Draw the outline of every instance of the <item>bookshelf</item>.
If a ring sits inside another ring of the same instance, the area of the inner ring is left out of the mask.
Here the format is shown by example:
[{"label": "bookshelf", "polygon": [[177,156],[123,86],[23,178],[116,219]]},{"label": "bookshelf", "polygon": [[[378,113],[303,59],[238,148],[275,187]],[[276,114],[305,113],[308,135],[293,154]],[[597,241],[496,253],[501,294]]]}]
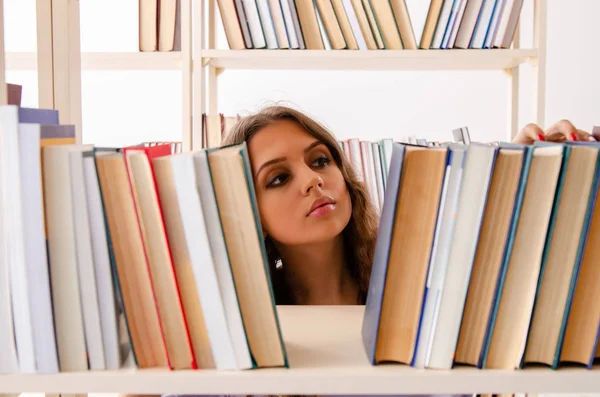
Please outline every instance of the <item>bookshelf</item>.
[{"label": "bookshelf", "polygon": [[[451,371],[419,370],[403,365],[371,366],[368,362],[361,341],[360,330],[364,308],[359,306],[315,307],[293,307],[279,306],[278,310],[291,368],[287,369],[276,368],[247,371],[169,371],[157,369],[69,373],[50,375],[0,375],[0,395],[27,392],[78,394],[95,392],[145,394],[173,393],[208,394],[393,394],[528,393],[600,393],[599,369],[565,368],[555,371],[542,367],[516,371],[480,370],[462,366]],[[182,52],[165,53],[81,53],[80,70],[181,70],[183,75],[183,125],[182,138],[186,149],[199,147],[202,112],[217,113],[218,76],[227,69],[350,70],[498,70],[507,74],[509,110],[509,132],[514,135],[518,127],[519,66],[529,63],[534,69],[535,116],[533,121],[543,125],[545,104],[546,20],[546,0],[535,0],[534,49],[520,49],[518,38],[509,50],[379,51],[265,51],[257,50],[235,51],[214,49],[216,9],[214,1],[196,0],[192,15],[192,0],[182,0]],[[36,70],[41,74],[39,54],[43,53],[6,53],[0,47],[0,85],[4,91],[4,68]],[[199,28],[192,34],[192,19],[202,22],[207,15],[208,35]],[[69,106],[82,106],[80,102],[72,101]],[[59,86],[51,85],[51,91],[59,90]],[[44,55],[41,62],[49,62]]]},{"label": "bookshelf", "polygon": [[290,369],[279,368],[241,371],[222,371],[208,370],[168,372],[160,369],[65,373],[54,375],[0,375],[0,393],[35,392],[79,394],[96,392],[101,393],[157,394],[162,393],[187,394],[276,394],[428,394],[512,393],[516,392],[537,393],[591,393],[600,391],[600,377],[597,369],[590,370],[571,368],[554,371],[543,368],[535,368],[516,371],[494,370],[482,370],[466,367],[456,368],[450,371],[419,370],[403,365],[370,366],[362,345],[360,331],[364,308],[360,306],[279,306],[278,311],[290,363]]},{"label": "bookshelf", "polygon": [[416,70],[441,71],[469,70],[473,71],[496,70],[503,72],[507,78],[508,123],[506,140],[509,140],[519,132],[519,94],[521,87],[519,76],[519,67],[523,64],[531,64],[534,73],[533,96],[534,103],[532,121],[543,127],[545,116],[546,42],[546,22],[547,0],[526,0],[526,2],[533,1],[534,8],[533,19],[533,46],[529,49],[520,49],[520,30],[518,26],[511,49],[473,50],[383,50],[376,51],[278,50],[216,50],[216,24],[221,23],[214,0],[198,0],[194,9],[194,21],[201,21],[207,29],[195,29],[193,55],[194,63],[193,86],[195,104],[193,119],[197,121],[193,126],[192,148],[200,148],[202,129],[200,121],[203,113],[213,115],[218,113],[218,79],[222,72],[229,69],[264,70],[365,70],[398,71]]}]

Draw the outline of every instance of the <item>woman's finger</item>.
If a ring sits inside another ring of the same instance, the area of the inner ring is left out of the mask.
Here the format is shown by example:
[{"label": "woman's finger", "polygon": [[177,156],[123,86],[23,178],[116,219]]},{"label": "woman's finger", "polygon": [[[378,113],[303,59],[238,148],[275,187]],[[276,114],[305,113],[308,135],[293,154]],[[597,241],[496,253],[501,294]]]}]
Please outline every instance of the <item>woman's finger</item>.
[{"label": "woman's finger", "polygon": [[557,122],[550,127],[545,131],[545,135],[547,140],[553,142],[576,141],[578,140],[577,130],[573,124],[569,121],[564,119]]},{"label": "woman's finger", "polygon": [[533,123],[529,123],[531,124],[526,125],[513,140],[514,143],[525,144],[531,144],[537,140],[545,140],[544,132],[539,126]]}]

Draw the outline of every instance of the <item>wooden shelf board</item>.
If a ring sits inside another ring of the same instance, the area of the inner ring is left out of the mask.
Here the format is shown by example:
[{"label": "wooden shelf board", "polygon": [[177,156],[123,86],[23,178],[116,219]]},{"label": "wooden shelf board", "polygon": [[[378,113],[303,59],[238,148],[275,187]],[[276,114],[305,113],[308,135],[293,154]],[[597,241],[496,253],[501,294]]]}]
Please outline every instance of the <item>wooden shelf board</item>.
[{"label": "wooden shelf board", "polygon": [[[181,56],[180,52],[114,52],[110,53],[96,52],[81,53],[81,60],[82,70],[181,70]],[[6,70],[37,70],[37,54],[33,52],[12,52],[6,54]]]},{"label": "wooden shelf board", "polygon": [[297,69],[349,70],[500,70],[513,67],[537,58],[537,49],[494,49],[492,50],[402,50],[356,51],[343,50],[337,51],[307,50],[206,50],[202,52],[203,64],[209,64],[218,68],[229,69]]},{"label": "wooden shelf board", "polygon": [[517,371],[485,370],[463,367],[447,371],[433,370],[419,370],[403,365],[370,366],[361,342],[360,330],[362,322],[363,306],[340,306],[290,307],[282,306],[278,310],[290,363],[290,369],[277,368],[242,371],[188,370],[170,372],[162,369],[105,371],[48,375],[0,375],[0,393],[37,392],[78,394],[83,393],[114,393],[147,394],[171,393],[184,394],[460,394],[481,393],[600,393],[600,369],[567,368],[554,371],[544,368],[536,368]]}]

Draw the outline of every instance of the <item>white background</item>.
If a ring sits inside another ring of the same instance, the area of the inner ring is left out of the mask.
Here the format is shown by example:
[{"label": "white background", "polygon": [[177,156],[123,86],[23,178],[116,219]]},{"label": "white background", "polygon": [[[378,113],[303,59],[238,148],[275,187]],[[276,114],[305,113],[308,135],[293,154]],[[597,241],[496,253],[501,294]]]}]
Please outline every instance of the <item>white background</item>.
[{"label": "white background", "polygon": [[[219,111],[228,115],[252,112],[267,104],[278,102],[298,107],[324,123],[341,139],[356,137],[363,139],[397,138],[412,135],[441,140],[451,139],[451,129],[467,125],[474,140],[489,141],[506,139],[508,81],[502,72],[386,72],[288,71],[226,71],[219,79]],[[84,71],[82,76],[83,118],[84,142],[117,145],[149,140],[179,140],[181,135],[181,77],[178,71],[125,72],[119,71]],[[600,14],[600,0],[548,0],[546,125],[566,117],[582,129],[590,130],[594,124],[600,125],[600,79],[598,72],[600,53],[598,18]],[[124,51],[137,49],[137,0],[80,0],[82,51]],[[35,19],[35,0],[5,0],[6,51],[36,51]],[[520,127],[531,121],[533,83],[530,65],[521,66]],[[24,84],[24,106],[37,106],[37,80],[35,71],[7,71],[7,81]],[[407,0],[418,40],[421,33],[429,4],[428,0]],[[522,16],[522,47],[531,46],[533,0],[526,0]],[[220,46],[226,45],[220,32]]]}]

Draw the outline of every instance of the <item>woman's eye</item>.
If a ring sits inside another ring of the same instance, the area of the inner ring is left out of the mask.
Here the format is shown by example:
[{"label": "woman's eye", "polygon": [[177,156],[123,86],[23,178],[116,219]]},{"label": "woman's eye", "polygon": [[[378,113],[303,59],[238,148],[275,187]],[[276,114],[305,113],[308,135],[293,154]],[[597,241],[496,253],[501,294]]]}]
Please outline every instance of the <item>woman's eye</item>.
[{"label": "woman's eye", "polygon": [[283,184],[287,181],[288,177],[288,175],[283,173],[277,175],[270,179],[269,180],[267,184],[267,187],[274,187],[279,186]]},{"label": "woman's eye", "polygon": [[324,168],[326,166],[330,163],[330,159],[324,155],[318,158],[313,162],[313,166],[320,168]]}]

